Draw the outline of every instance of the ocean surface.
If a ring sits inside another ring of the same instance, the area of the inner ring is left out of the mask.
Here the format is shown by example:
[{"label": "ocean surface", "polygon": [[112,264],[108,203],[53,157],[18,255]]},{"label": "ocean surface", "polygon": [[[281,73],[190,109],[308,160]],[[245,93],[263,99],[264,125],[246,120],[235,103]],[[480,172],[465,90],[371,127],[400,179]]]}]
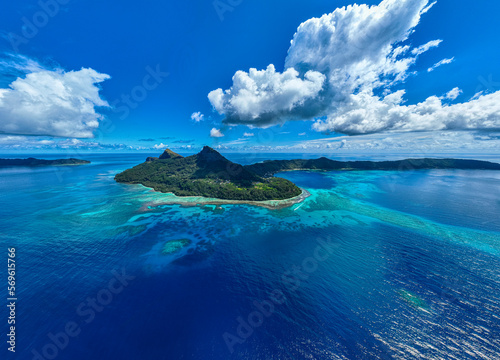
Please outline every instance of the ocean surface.
[{"label": "ocean surface", "polygon": [[[150,154],[92,154],[78,156],[93,162],[86,166],[0,169],[0,252],[5,266],[0,270],[1,296],[2,359],[129,359],[133,360],[170,359],[500,359],[500,172],[448,170],[393,172],[290,172],[279,174],[311,192],[311,197],[289,209],[273,210],[245,205],[204,206],[182,207],[178,205],[151,206],[163,196],[144,187],[114,183],[113,175],[145,160]],[[6,343],[7,249],[16,247],[17,278],[16,355],[9,354]],[[233,161],[249,163],[269,158],[297,158],[292,154],[259,155],[223,154]],[[165,244],[182,239],[187,246],[172,254],[162,254]],[[37,154],[40,159],[61,156]]]}]

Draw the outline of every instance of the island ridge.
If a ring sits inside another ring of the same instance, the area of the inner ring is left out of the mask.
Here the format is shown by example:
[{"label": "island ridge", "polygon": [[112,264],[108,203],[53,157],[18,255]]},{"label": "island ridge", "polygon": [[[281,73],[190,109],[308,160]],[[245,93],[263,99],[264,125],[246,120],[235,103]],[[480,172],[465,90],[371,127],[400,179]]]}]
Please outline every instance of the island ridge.
[{"label": "island ridge", "polygon": [[292,198],[301,194],[302,190],[290,181],[275,177],[265,178],[249,170],[242,165],[231,162],[215,150],[206,145],[201,152],[192,156],[184,157],[168,149],[158,158],[150,157],[143,163],[116,175],[115,180],[122,183],[139,184],[152,188],[157,191],[174,194],[178,196],[198,196],[228,200],[262,201],[271,200],[283,200]]},{"label": "island ridge", "polygon": [[324,157],[310,160],[270,160],[250,165],[243,166],[230,161],[212,148],[205,146],[202,151],[194,155],[184,157],[168,149],[159,157],[148,157],[145,162],[116,175],[115,180],[120,183],[141,184],[145,186],[164,193],[172,193],[177,196],[198,196],[226,200],[260,201],[289,199],[302,195],[302,190],[290,181],[274,176],[277,172],[296,170],[346,171],[351,170],[391,170],[395,171],[433,169],[464,169],[487,170],[500,170],[500,164],[485,161],[454,159],[412,159],[376,162],[372,161],[335,161]]}]

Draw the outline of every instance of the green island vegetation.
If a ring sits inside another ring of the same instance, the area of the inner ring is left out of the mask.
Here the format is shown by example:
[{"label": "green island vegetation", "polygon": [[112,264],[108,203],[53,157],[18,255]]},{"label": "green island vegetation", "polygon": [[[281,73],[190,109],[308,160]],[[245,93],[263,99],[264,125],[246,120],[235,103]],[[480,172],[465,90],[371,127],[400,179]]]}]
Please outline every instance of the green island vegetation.
[{"label": "green island vegetation", "polygon": [[337,161],[323,157],[309,160],[300,159],[296,160],[270,160],[246,166],[246,169],[258,175],[266,177],[271,176],[281,171],[302,170],[322,170],[326,171],[357,170],[379,170],[398,171],[413,170],[436,169],[451,169],[474,170],[500,170],[500,164],[486,161],[455,159],[435,159],[431,158],[411,159],[392,161]]},{"label": "green island vegetation", "polygon": [[54,166],[73,165],[77,165],[90,164],[90,161],[77,159],[74,158],[64,159],[48,160],[32,158],[31,157],[26,159],[0,159],[0,166],[8,167],[13,166],[27,166],[31,167],[38,166]]},{"label": "green island vegetation", "polygon": [[428,158],[391,161],[337,161],[322,157],[318,159],[272,160],[245,166],[231,162],[215,150],[206,145],[201,152],[192,156],[184,157],[168,149],[158,158],[154,157],[148,157],[145,162],[116,175],[115,180],[122,183],[135,184],[141,184],[161,192],[174,194],[178,196],[198,196],[228,200],[260,201],[271,200],[283,200],[292,198],[301,194],[302,190],[290,181],[274,176],[277,172],[296,170],[320,170],[325,171],[374,170],[402,171],[409,170],[438,169],[487,170],[500,170],[500,164],[485,161],[456,159],[436,159]]},{"label": "green island vegetation", "polygon": [[158,158],[150,157],[143,163],[116,175],[115,180],[122,183],[135,184],[140,184],[164,193],[172,193],[178,196],[199,196],[219,199],[257,201],[290,199],[301,194],[302,190],[290,181],[275,177],[265,178],[254,173],[243,166],[232,162],[210,147],[205,146],[201,152],[192,156],[184,157],[168,149]]}]

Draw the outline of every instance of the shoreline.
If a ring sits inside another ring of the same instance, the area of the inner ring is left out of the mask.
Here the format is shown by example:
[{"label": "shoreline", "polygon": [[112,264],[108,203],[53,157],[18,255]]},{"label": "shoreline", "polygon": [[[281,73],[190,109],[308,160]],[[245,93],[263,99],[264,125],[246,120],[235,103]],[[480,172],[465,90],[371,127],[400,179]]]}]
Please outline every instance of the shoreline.
[{"label": "shoreline", "polygon": [[172,193],[164,193],[158,192],[151,188],[138,184],[139,185],[155,193],[165,195],[166,199],[160,199],[147,202],[140,209],[140,211],[147,211],[151,207],[155,207],[165,205],[180,205],[184,207],[191,207],[209,205],[213,205],[217,206],[222,205],[249,205],[263,207],[272,210],[277,210],[289,207],[302,202],[311,195],[307,190],[301,188],[301,194],[290,199],[278,200],[252,201],[253,200],[229,200],[225,199],[209,198],[198,196],[177,196]]}]

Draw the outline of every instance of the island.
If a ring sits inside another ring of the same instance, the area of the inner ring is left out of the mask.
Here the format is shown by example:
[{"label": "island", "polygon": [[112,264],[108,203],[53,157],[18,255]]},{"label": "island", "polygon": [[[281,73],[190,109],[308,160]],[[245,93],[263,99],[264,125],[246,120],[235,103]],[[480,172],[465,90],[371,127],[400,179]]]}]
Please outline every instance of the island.
[{"label": "island", "polygon": [[255,201],[280,200],[290,199],[302,195],[302,190],[290,181],[277,177],[263,177],[241,165],[231,162],[214,149],[205,146],[201,152],[192,156],[184,157],[168,149],[159,158],[151,157],[147,158],[145,162],[116,175],[115,180],[120,183],[139,184],[164,193],[172,193],[177,196],[199,196],[209,198],[228,200]]},{"label": "island", "polygon": [[362,170],[397,171],[418,170],[441,169],[476,170],[500,170],[500,164],[486,161],[459,159],[444,159],[430,158],[410,159],[391,161],[337,161],[322,157],[317,159],[276,160],[268,160],[263,162],[245,166],[246,169],[260,176],[268,177],[282,171],[305,170],[339,171]]},{"label": "island", "polygon": [[[212,148],[205,146],[202,151],[194,155],[184,157],[168,149],[159,157],[148,157],[145,162],[115,175],[116,182],[131,184],[140,184],[163,193],[171,193],[179,197],[199,197],[220,200],[227,200],[250,203],[287,200],[294,199],[284,204],[263,205],[274,207],[282,207],[302,201],[308,195],[307,191],[301,189],[292,182],[274,175],[280,172],[298,170],[336,171],[371,170],[389,170],[396,171],[442,169],[485,170],[500,170],[500,164],[485,161],[456,159],[438,159],[428,158],[391,161],[337,161],[322,157],[318,159],[271,160],[244,166],[230,161]],[[222,204],[211,199],[210,204]]]},{"label": "island", "polygon": [[77,165],[90,164],[91,162],[86,160],[74,159],[76,158],[62,159],[50,160],[38,159],[30,157],[26,159],[0,159],[0,167],[12,167],[16,166],[27,167],[50,166],[58,166]]}]

